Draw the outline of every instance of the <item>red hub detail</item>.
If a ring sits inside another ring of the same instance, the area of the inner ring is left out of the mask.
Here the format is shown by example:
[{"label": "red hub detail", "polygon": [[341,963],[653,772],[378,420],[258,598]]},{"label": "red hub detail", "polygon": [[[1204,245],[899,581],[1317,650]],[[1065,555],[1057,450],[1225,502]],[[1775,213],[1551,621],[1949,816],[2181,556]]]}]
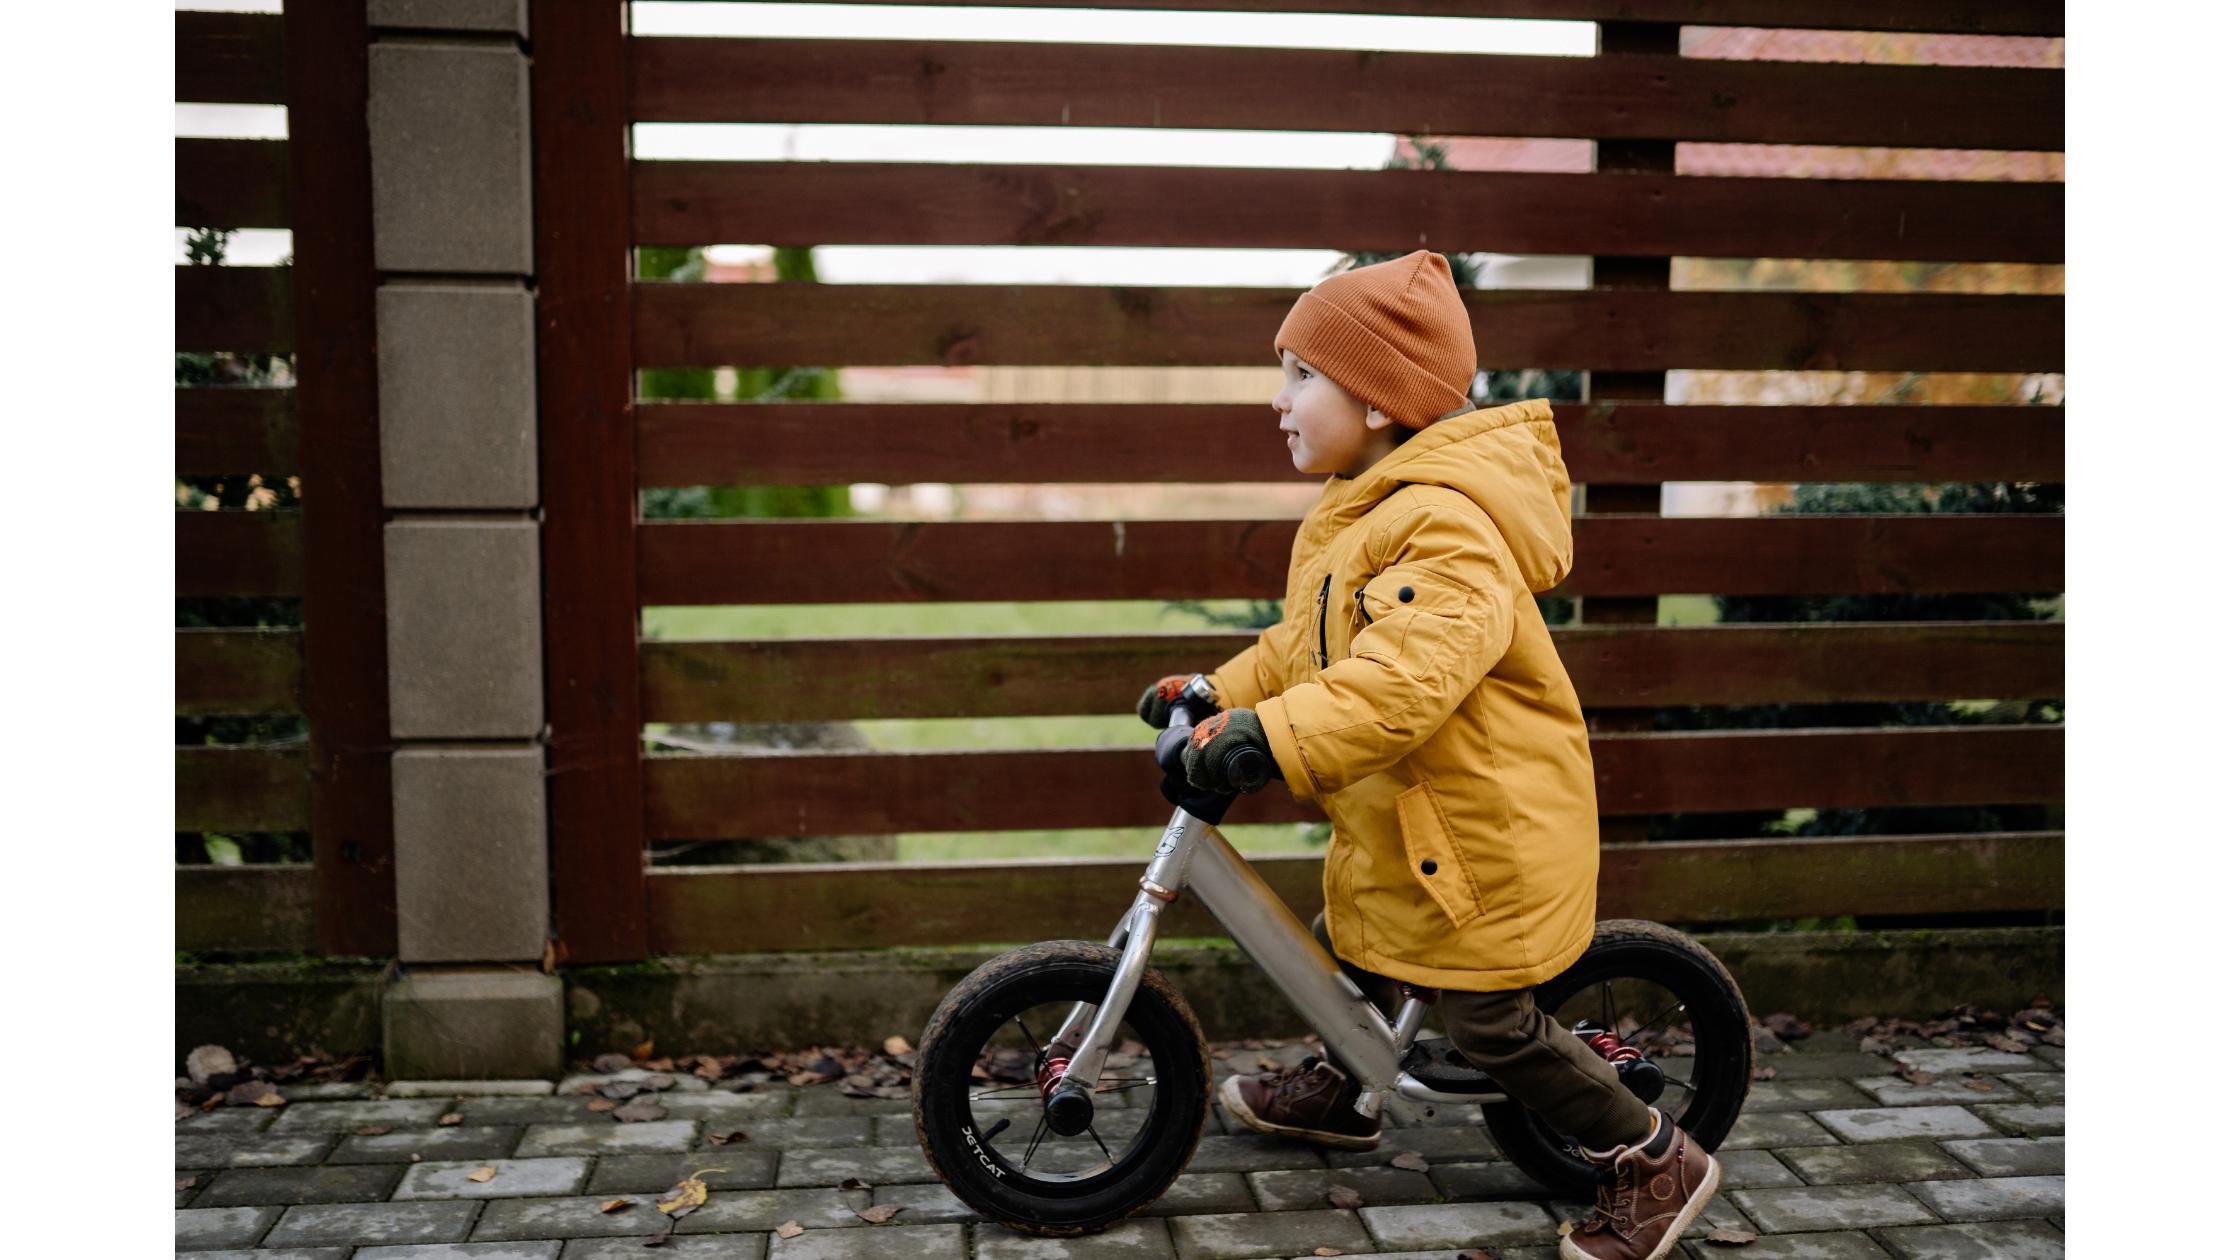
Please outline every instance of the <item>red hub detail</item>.
[{"label": "red hub detail", "polygon": [[1643,1056],[1639,1049],[1622,1044],[1612,1033],[1605,1031],[1596,1033],[1588,1038],[1588,1045],[1612,1064],[1641,1060]]},{"label": "red hub detail", "polygon": [[1053,1057],[1046,1060],[1037,1075],[1037,1084],[1042,1099],[1046,1104],[1058,1086],[1063,1075],[1070,1063],[1070,1057]]}]

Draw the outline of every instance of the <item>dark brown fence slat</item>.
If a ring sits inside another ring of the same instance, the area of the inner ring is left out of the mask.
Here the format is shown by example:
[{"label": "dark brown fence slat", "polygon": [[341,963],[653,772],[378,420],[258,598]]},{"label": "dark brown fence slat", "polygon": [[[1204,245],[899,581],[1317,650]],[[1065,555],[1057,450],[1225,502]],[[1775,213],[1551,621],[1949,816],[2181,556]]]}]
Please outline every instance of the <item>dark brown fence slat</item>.
[{"label": "dark brown fence slat", "polygon": [[263,629],[182,629],[175,633],[175,712],[182,715],[247,714],[281,714],[302,711],[302,632],[295,630]]},{"label": "dark brown fence slat", "polygon": [[[1142,747],[980,752],[654,756],[645,761],[648,834],[665,839],[1156,825],[1167,816],[1147,735]],[[1599,809],[1606,815],[1816,807],[1853,807],[2052,802],[2062,795],[2062,730],[2060,726],[1984,726],[1976,727],[1798,731],[1614,733],[1592,737]],[[1320,812],[1273,790],[1242,799],[1229,817],[1232,822],[1315,821]]]},{"label": "dark brown fence slat", "polygon": [[[1269,408],[1258,404],[776,403],[640,403],[636,470],[643,486],[948,482],[1298,481]],[[1554,405],[1567,470],[1579,484],[1634,484],[1676,480],[1844,481],[2062,481],[2064,474],[2064,417],[2058,406],[1673,406],[1627,403]]]},{"label": "dark brown fence slat", "polygon": [[181,350],[285,353],[293,349],[294,339],[291,267],[175,266],[175,348]]},{"label": "dark brown fence slat", "polygon": [[[1047,365],[1164,366],[1273,364],[1269,339],[1299,295],[1292,289],[1011,285],[649,282],[635,285],[635,345],[639,366]],[[1463,296],[1474,317],[1480,366],[1637,370],[1688,368],[1793,370],[2060,371],[2063,364],[2063,309],[2061,297],[1964,294],[1837,294],[1770,292],[1473,290]]]},{"label": "dark brown fence slat", "polygon": [[538,419],[544,507],[545,615],[548,626],[545,699],[550,726],[549,786],[555,927],[562,956],[577,963],[635,960],[646,955],[644,853],[633,524],[636,516],[631,362],[626,7],[570,0],[536,0],[531,13],[537,67],[532,79],[538,293]]},{"label": "dark brown fence slat", "polygon": [[180,475],[220,475],[251,472],[284,474],[299,471],[299,429],[294,388],[182,388],[175,391],[175,467]]},{"label": "dark brown fence slat", "polygon": [[303,571],[301,527],[296,512],[223,511],[175,512],[175,594],[182,596],[295,596],[302,592]]},{"label": "dark brown fence slat", "polygon": [[298,831],[310,828],[310,781],[307,751],[299,746],[213,745],[175,748],[175,817],[177,831]]},{"label": "dark brown fence slat", "polygon": [[[2055,0],[1885,0],[1867,7],[1844,0],[1394,0],[1390,4],[1368,0],[1107,0],[1096,7],[1105,9],[1304,13],[1356,13],[1421,16],[1639,22],[1972,34],[2061,36],[2065,29],[2062,5]],[[989,0],[991,6],[1021,8],[1078,7],[1078,0]],[[916,4],[923,0],[839,0],[851,4]]]},{"label": "dark brown fence slat", "polygon": [[316,872],[308,865],[248,865],[244,866],[180,866],[175,868],[175,948],[182,951],[309,953],[320,949],[315,927],[317,884]]},{"label": "dark brown fence slat", "polygon": [[178,138],[175,142],[176,225],[184,227],[253,228],[284,228],[290,225],[289,148],[284,140]]},{"label": "dark brown fence slat", "polygon": [[[1142,859],[1062,859],[997,863],[832,864],[653,870],[648,882],[656,952],[669,954],[997,943],[1084,935],[1083,923],[1118,921],[1149,854]],[[1921,836],[1665,842],[1603,846],[1598,914],[1706,924],[1804,915],[1969,913],[2056,909],[2064,905],[2062,833],[1983,833]],[[1304,922],[1322,908],[1321,856],[1253,856],[1252,867]],[[1185,898],[1161,917],[1163,933],[1218,937],[1226,933],[1194,898]],[[784,914],[740,914],[741,906],[785,906]]]},{"label": "dark brown fence slat", "polygon": [[1582,57],[994,42],[670,37],[632,39],[632,118],[642,121],[1259,129],[2038,150],[2064,147],[2062,71],[1719,60],[1649,55]]},{"label": "dark brown fence slat", "polygon": [[286,101],[283,64],[283,18],[278,14],[175,12],[175,100],[184,102],[278,104]]},{"label": "dark brown fence slat", "polygon": [[[643,712],[648,721],[828,721],[858,719],[1129,713],[1144,679],[1211,668],[1252,642],[1253,631],[1154,635],[649,642],[642,648]],[[1583,704],[1589,707],[1947,699],[2043,699],[2063,695],[2064,626],[2057,622],[1922,622],[1874,624],[1748,624],[1691,627],[1555,626],[1552,636]]]},{"label": "dark brown fence slat", "polygon": [[[1022,522],[656,522],[638,527],[639,597],[647,605],[767,604],[1002,600],[1280,598],[1296,521],[1145,520]],[[2018,591],[2036,593],[2064,590],[2062,517],[2027,515],[1785,515],[1761,518],[1672,518],[1620,515],[1578,517],[1575,523],[1576,568],[1551,595],[1768,594]]]},{"label": "dark brown fence slat", "polygon": [[634,165],[636,224],[641,243],[687,246],[743,240],[777,245],[906,244],[1317,248],[1341,242],[1353,249],[1404,252],[1418,248],[1559,254],[2058,262],[2063,258],[2063,186],[2054,183],[1869,181],[1401,170],[1351,171],[873,162],[640,161]]}]

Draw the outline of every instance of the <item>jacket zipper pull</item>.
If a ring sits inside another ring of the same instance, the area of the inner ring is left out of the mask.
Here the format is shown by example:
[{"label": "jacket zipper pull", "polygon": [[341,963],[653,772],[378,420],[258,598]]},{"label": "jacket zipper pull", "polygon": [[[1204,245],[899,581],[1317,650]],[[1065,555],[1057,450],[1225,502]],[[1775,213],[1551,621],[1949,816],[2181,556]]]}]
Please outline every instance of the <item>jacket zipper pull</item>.
[{"label": "jacket zipper pull", "polygon": [[1365,599],[1366,585],[1356,589],[1353,597],[1357,607],[1357,628],[1365,627],[1368,622],[1365,607]]},{"label": "jacket zipper pull", "polygon": [[1333,574],[1326,574],[1318,594],[1317,614],[1320,649],[1317,669],[1327,668],[1329,661],[1327,638],[1327,597]]}]

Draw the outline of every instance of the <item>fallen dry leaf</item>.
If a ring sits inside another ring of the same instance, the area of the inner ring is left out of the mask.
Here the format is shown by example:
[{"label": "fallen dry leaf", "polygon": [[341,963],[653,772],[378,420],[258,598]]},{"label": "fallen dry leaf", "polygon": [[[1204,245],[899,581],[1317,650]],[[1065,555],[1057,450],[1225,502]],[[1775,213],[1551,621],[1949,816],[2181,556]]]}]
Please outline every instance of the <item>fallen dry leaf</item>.
[{"label": "fallen dry leaf", "polygon": [[631,1200],[624,1198],[614,1198],[601,1204],[599,1211],[604,1214],[612,1214],[625,1209],[630,1206]]},{"label": "fallen dry leaf", "polygon": [[604,1113],[614,1111],[618,1105],[614,1100],[602,1097],[592,1099],[586,1105],[586,1110],[595,1113]]},{"label": "fallen dry leaf", "polygon": [[1331,1257],[1345,1254],[1339,1249],[1327,1246],[1317,1246],[1312,1254],[1319,1257]]},{"label": "fallen dry leaf", "polygon": [[1567,1236],[1574,1230],[1574,1221],[1567,1219],[1560,1222],[1558,1226],[1558,1233],[1559,1237]]},{"label": "fallen dry leaf", "polygon": [[1402,1151],[1389,1160],[1390,1166],[1410,1171],[1427,1172],[1429,1167],[1427,1160],[1421,1154],[1411,1151]]},{"label": "fallen dry leaf", "polygon": [[649,1039],[632,1048],[631,1057],[635,1060],[645,1060],[651,1058],[654,1046],[653,1040]]},{"label": "fallen dry leaf", "polygon": [[614,1120],[621,1123],[647,1122],[663,1119],[669,1114],[667,1108],[661,1105],[651,1096],[640,1096],[625,1104],[618,1106],[611,1114]]},{"label": "fallen dry leaf", "polygon": [[175,1179],[175,1192],[185,1190],[195,1185],[198,1179],[197,1175]]},{"label": "fallen dry leaf", "polygon": [[777,1226],[775,1232],[778,1237],[789,1239],[798,1236],[804,1232],[804,1228],[798,1220],[788,1220]]},{"label": "fallen dry leaf", "polygon": [[278,1107],[287,1105],[287,1100],[276,1091],[269,1090],[253,1100],[253,1104],[260,1107]]},{"label": "fallen dry leaf", "polygon": [[626,1070],[631,1067],[630,1057],[623,1054],[610,1052],[599,1056],[593,1060],[592,1066],[594,1071],[601,1074],[610,1074]]},{"label": "fallen dry leaf", "polygon": [[1364,1200],[1359,1191],[1347,1186],[1337,1185],[1327,1188],[1324,1197],[1334,1207],[1347,1210],[1357,1209],[1363,1206]]},{"label": "fallen dry leaf", "polygon": [[1705,1237],[1706,1242],[1725,1245],[1746,1245],[1754,1242],[1757,1236],[1750,1231],[1726,1228],[1711,1230]]},{"label": "fallen dry leaf", "polygon": [[855,1210],[855,1214],[867,1222],[878,1224],[886,1223],[905,1208],[901,1205],[879,1205],[867,1208]]},{"label": "fallen dry leaf", "polygon": [[1999,1087],[1999,1083],[1986,1079],[1970,1079],[1963,1082],[1966,1088],[1979,1092],[1995,1092]]},{"label": "fallen dry leaf", "polygon": [[484,1166],[467,1175],[467,1181],[480,1184],[489,1182],[499,1172],[495,1166]]},{"label": "fallen dry leaf", "polygon": [[1763,1081],[1775,1079],[1777,1069],[1770,1066],[1754,1067],[1751,1074],[1753,1081]]},{"label": "fallen dry leaf", "polygon": [[440,1116],[437,1120],[437,1125],[443,1127],[453,1127],[462,1123],[464,1117],[461,1113],[449,1112]]},{"label": "fallen dry leaf", "polygon": [[867,1190],[871,1188],[869,1184],[860,1178],[856,1177],[848,1177],[837,1184],[836,1189],[841,1191],[862,1190]]},{"label": "fallen dry leaf", "polygon": [[362,1136],[378,1136],[387,1134],[392,1131],[391,1126],[383,1125],[368,1125],[358,1127],[352,1130],[355,1135]]},{"label": "fallen dry leaf", "polygon": [[1901,1078],[1909,1083],[1917,1085],[1926,1085],[1935,1079],[1934,1075],[1928,1072],[1914,1069],[1907,1069],[1898,1074]]},{"label": "fallen dry leaf", "polygon": [[214,1076],[221,1076],[237,1072],[240,1066],[234,1056],[224,1047],[213,1045],[203,1045],[195,1048],[187,1057],[185,1061],[189,1077],[195,1085],[204,1085]]},{"label": "fallen dry leaf", "polygon": [[1497,1260],[1492,1254],[1481,1249],[1473,1248],[1458,1253],[1458,1260]]},{"label": "fallen dry leaf", "polygon": [[667,1197],[657,1202],[656,1209],[673,1218],[681,1218],[705,1204],[708,1198],[709,1188],[701,1179],[704,1173],[728,1171],[720,1168],[696,1170],[674,1186]]},{"label": "fallen dry leaf", "polygon": [[911,1052],[912,1047],[908,1040],[898,1034],[886,1039],[883,1045],[884,1052],[890,1056],[897,1056]]},{"label": "fallen dry leaf", "polygon": [[646,1089],[654,1091],[667,1091],[675,1086],[675,1077],[671,1074],[665,1072],[652,1074],[645,1078],[641,1083]]},{"label": "fallen dry leaf", "polygon": [[750,1140],[749,1135],[742,1131],[733,1130],[727,1132],[710,1134],[708,1140],[711,1145],[720,1146]]}]

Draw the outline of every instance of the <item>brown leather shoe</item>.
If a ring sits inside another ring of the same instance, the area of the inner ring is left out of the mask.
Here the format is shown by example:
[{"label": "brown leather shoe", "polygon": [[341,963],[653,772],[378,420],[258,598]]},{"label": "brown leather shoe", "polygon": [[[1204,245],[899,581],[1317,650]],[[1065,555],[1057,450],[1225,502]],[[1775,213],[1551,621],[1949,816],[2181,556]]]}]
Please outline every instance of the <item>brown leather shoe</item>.
[{"label": "brown leather shoe", "polygon": [[1668,1115],[1657,1109],[1657,1130],[1640,1145],[1584,1152],[1589,1161],[1601,1166],[1593,1216],[1561,1239],[1558,1253],[1565,1260],[1661,1260],[1675,1249],[1685,1229],[1706,1208],[1721,1181],[1719,1162],[1696,1146]]},{"label": "brown leather shoe", "polygon": [[1224,1108],[1250,1129],[1264,1133],[1293,1137],[1328,1146],[1352,1150],[1374,1149],[1381,1140],[1381,1117],[1364,1117],[1353,1107],[1361,1086],[1337,1066],[1310,1054],[1299,1065],[1282,1071],[1233,1076],[1223,1083],[1219,1094]]}]

